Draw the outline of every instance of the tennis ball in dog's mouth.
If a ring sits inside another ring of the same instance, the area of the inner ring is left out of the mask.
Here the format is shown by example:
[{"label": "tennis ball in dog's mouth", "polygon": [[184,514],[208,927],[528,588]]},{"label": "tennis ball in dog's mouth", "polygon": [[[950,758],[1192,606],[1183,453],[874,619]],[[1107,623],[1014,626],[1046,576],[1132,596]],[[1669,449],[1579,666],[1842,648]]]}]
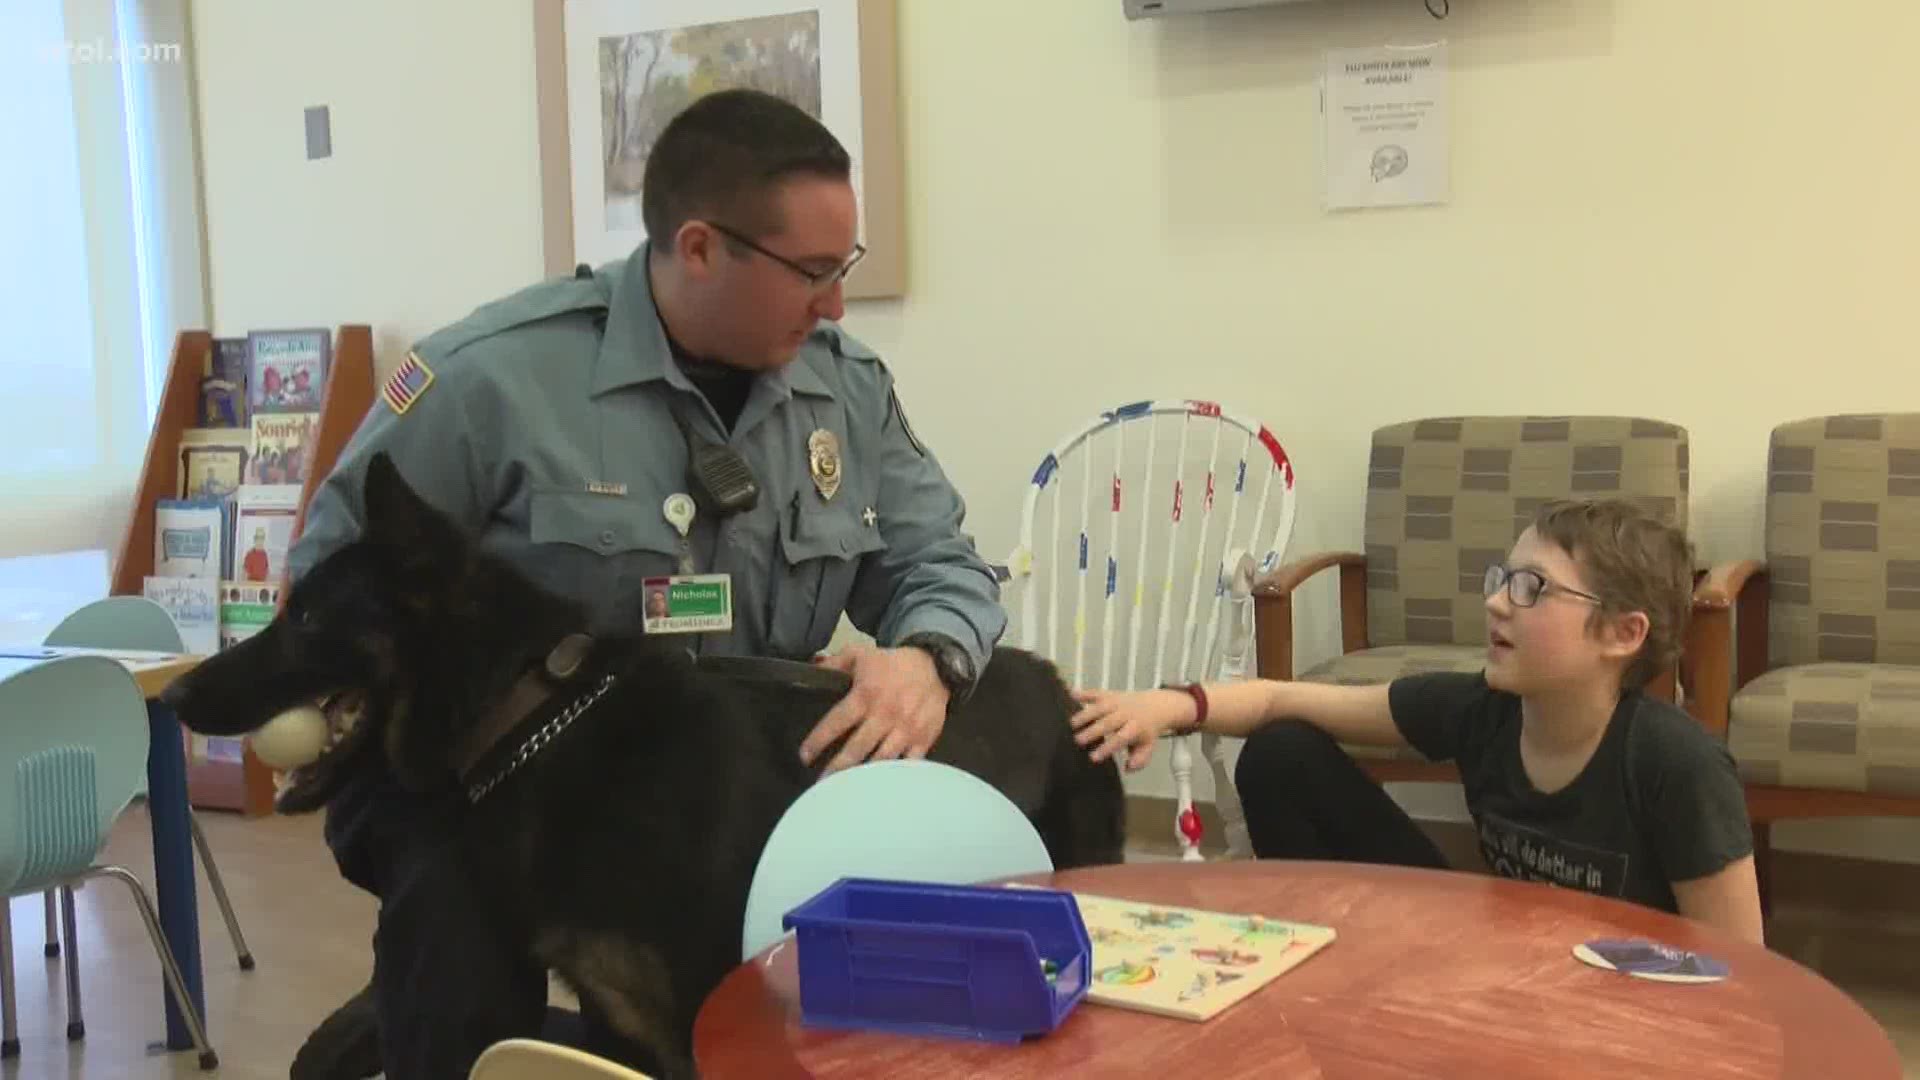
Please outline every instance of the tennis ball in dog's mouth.
[{"label": "tennis ball in dog's mouth", "polygon": [[274,717],[249,736],[249,742],[256,756],[268,767],[284,771],[299,768],[317,761],[328,744],[329,730],[325,715],[319,707],[310,703],[294,707]]}]

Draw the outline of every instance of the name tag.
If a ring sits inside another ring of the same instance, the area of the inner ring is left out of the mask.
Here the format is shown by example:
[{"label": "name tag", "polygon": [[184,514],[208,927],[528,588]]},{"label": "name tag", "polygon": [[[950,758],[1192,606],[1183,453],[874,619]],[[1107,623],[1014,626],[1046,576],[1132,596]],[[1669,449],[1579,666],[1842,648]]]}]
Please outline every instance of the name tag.
[{"label": "name tag", "polygon": [[726,632],[732,629],[732,596],[730,574],[707,574],[646,578],[643,583],[643,631],[648,634]]}]

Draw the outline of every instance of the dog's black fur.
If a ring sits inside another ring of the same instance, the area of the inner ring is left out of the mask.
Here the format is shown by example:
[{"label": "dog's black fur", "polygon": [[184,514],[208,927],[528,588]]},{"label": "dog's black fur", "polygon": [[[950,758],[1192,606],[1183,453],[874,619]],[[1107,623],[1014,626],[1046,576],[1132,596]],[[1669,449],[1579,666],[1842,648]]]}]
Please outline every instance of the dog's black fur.
[{"label": "dog's black fur", "polygon": [[[570,701],[609,672],[619,680],[580,720],[472,808],[462,837],[473,874],[530,934],[524,948],[560,975],[635,1047],[638,1065],[668,1076],[691,1075],[691,1029],[698,1005],[738,959],[746,898],[760,852],[782,813],[818,775],[799,760],[799,743],[839,694],[718,676],[659,639],[601,637],[581,671],[553,694]],[[485,554],[412,491],[388,458],[375,456],[365,477],[365,535],[324,559],[294,585],[279,616],[262,633],[212,656],[166,695],[188,728],[211,736],[246,734],[292,706],[332,695],[359,695],[365,710],[353,733],[297,777],[278,809],[294,813],[322,807],[374,753],[408,787],[426,791],[455,782],[450,756],[461,736],[564,637],[586,626],[576,606],[538,588],[503,562]],[[1114,765],[1094,765],[1073,741],[1069,718],[1076,706],[1051,665],[1027,652],[998,648],[972,697],[954,709],[928,758],[965,769],[994,785],[1031,817],[1058,868],[1122,860],[1123,791]]]}]

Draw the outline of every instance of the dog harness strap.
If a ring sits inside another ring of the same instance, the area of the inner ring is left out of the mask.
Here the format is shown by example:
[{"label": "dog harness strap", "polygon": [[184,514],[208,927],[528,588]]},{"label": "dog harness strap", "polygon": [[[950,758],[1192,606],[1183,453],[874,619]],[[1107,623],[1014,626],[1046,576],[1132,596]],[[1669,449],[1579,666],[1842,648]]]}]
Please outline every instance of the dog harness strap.
[{"label": "dog harness strap", "polygon": [[551,650],[545,662],[545,669],[548,676],[557,680],[564,680],[572,677],[589,656],[595,640],[587,634],[575,633],[566,636]]},{"label": "dog harness strap", "polygon": [[577,674],[591,654],[596,641],[588,634],[574,633],[566,636],[550,650],[541,669],[528,671],[515,682],[502,702],[482,719],[457,751],[456,771],[463,781],[471,781],[471,776],[493,751],[551,698],[554,683],[563,682]]},{"label": "dog harness strap", "polygon": [[546,678],[530,671],[516,681],[498,707],[490,711],[463,741],[456,758],[457,771],[463,776],[475,769],[487,753],[513,732],[515,728],[550,697],[550,688]]},{"label": "dog harness strap", "polygon": [[[469,803],[476,803],[530,760],[563,732],[617,683],[617,675],[610,673],[601,678],[591,689],[554,716],[522,742],[505,764],[488,774],[484,779],[468,784]],[[470,779],[463,775],[462,780]]]}]

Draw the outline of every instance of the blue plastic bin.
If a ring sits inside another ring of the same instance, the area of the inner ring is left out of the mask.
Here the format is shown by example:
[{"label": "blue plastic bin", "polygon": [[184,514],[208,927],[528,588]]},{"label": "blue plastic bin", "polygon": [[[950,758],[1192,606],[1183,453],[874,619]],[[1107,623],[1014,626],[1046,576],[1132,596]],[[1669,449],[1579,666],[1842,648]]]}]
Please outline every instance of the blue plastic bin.
[{"label": "blue plastic bin", "polygon": [[[1090,985],[1091,943],[1072,894],[1058,890],[947,885],[844,877],[783,916],[784,927],[795,931],[803,1024],[1009,1043],[1053,1031],[1085,996]],[[1050,982],[1042,961],[1058,965]]]}]

